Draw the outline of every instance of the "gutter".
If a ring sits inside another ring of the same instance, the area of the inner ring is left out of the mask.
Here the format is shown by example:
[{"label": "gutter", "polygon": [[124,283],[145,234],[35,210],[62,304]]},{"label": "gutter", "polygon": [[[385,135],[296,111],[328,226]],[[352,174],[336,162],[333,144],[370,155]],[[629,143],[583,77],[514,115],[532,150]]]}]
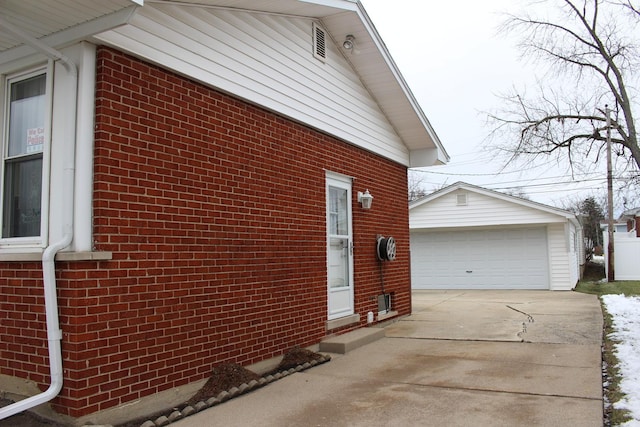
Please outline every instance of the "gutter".
[{"label": "gutter", "polygon": [[43,278],[51,383],[48,389],[44,392],[4,407],[0,408],[0,420],[50,401],[57,396],[62,388],[63,381],[62,352],[61,348],[62,332],[59,325],[55,270],[55,257],[58,252],[70,245],[73,239],[74,204],[75,159],[77,102],[78,94],[78,70],[75,63],[59,51],[43,43],[7,21],[0,15],[0,28],[9,32],[23,42],[45,55],[53,61],[59,61],[67,71],[71,82],[72,89],[69,95],[69,108],[67,112],[64,131],[67,142],[63,168],[63,221],[62,237],[57,241],[49,245],[44,251],[42,256]]}]

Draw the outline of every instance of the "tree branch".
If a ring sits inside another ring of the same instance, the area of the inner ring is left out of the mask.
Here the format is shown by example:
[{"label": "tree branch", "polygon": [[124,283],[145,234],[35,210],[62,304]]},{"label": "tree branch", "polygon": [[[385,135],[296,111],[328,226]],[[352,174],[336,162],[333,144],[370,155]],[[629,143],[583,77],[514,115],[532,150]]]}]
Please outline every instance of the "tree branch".
[{"label": "tree branch", "polygon": [[519,94],[505,98],[504,112],[489,115],[489,119],[496,125],[491,138],[509,134],[507,145],[498,146],[500,150],[510,152],[509,163],[519,156],[557,155],[566,156],[572,169],[575,161],[592,156],[599,157],[602,147],[597,148],[594,144],[605,142],[607,130],[603,104],[615,104],[616,111],[621,113],[611,124],[611,141],[621,149],[620,153],[632,159],[636,169],[640,169],[640,148],[638,144],[634,116],[625,73],[630,71],[627,67],[638,57],[636,46],[630,44],[616,25],[620,20],[604,8],[616,6],[618,11],[625,13],[640,23],[639,9],[633,5],[631,0],[607,1],[597,0],[558,0],[564,7],[570,19],[562,20],[538,19],[529,14],[525,16],[509,16],[504,29],[526,29],[523,45],[525,52],[532,51],[541,59],[547,59],[551,65],[562,67],[576,73],[578,80],[597,85],[581,87],[576,86],[576,92],[568,97],[561,92],[541,86],[540,97],[532,101]]}]

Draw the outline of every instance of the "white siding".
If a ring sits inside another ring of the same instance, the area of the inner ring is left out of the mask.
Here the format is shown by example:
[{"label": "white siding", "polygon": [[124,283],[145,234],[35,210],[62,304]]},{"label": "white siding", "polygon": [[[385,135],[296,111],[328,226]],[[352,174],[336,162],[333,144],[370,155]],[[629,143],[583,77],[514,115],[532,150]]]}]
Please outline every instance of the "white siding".
[{"label": "white siding", "polygon": [[567,225],[569,236],[569,246],[568,251],[570,274],[570,283],[572,284],[572,288],[581,278],[580,273],[581,267],[583,263],[582,261],[584,244],[584,239],[582,238],[581,229],[569,221]]},{"label": "white siding", "polygon": [[327,62],[323,63],[312,56],[312,20],[282,15],[254,13],[192,6],[148,3],[136,15],[129,24],[95,36],[97,40],[279,113],[405,165],[409,165],[409,152],[384,115],[340,51],[329,38],[327,45]]},{"label": "white siding", "polygon": [[[410,229],[448,228],[485,226],[499,226],[529,224],[544,224],[557,222],[563,223],[567,220],[563,217],[510,202],[470,191],[454,191],[411,209],[410,214]],[[457,205],[457,194],[466,194],[467,200],[466,205]]]},{"label": "white siding", "polygon": [[548,228],[549,260],[551,281],[550,288],[553,290],[568,290],[572,289],[575,282],[572,283],[572,269],[576,267],[571,265],[571,262],[575,260],[572,255],[568,246],[568,237],[565,231],[565,224],[551,224]]}]

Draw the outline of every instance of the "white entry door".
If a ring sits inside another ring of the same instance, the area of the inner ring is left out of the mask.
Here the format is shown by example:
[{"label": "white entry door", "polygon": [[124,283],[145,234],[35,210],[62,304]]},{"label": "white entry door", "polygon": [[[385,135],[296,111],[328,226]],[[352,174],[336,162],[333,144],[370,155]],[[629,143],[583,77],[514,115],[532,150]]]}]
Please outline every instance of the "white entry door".
[{"label": "white entry door", "polygon": [[328,319],[334,319],[349,315],[354,313],[353,280],[353,252],[351,214],[351,180],[347,178],[343,179],[336,177],[327,177],[327,266],[328,288]]}]

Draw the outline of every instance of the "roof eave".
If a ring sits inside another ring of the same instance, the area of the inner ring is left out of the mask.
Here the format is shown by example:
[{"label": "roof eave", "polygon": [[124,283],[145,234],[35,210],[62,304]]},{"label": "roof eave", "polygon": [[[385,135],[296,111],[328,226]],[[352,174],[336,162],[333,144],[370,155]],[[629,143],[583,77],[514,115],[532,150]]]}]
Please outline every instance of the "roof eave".
[{"label": "roof eave", "polygon": [[[450,158],[435,130],[429,121],[399,69],[374,25],[361,2],[357,0],[358,12],[360,18],[366,26],[372,39],[374,40],[383,58],[385,63],[395,78],[415,115],[415,119],[419,121],[420,125],[424,128],[427,137],[432,146],[428,148],[419,143],[420,136],[417,141],[406,141],[407,136],[403,137],[414,158],[411,163],[412,167],[426,166],[422,155],[424,150],[435,149],[435,153],[431,152],[431,156],[436,156],[433,159],[432,165],[448,163]],[[384,104],[385,99],[378,99],[379,102]],[[399,131],[402,137],[402,130]]]},{"label": "roof eave", "polygon": [[[375,100],[407,150],[407,167],[417,167],[444,164],[449,161],[449,156],[391,56],[360,0],[282,0],[278,2],[255,0],[181,0],[186,3],[198,3],[218,7],[242,8],[269,13],[288,13],[322,21],[330,35],[339,46],[346,35],[357,33],[358,41],[364,47],[360,53],[349,56],[345,55],[369,92]],[[113,4],[122,9],[109,15],[101,15],[97,7],[94,16],[84,16],[80,22],[66,21],[58,28],[50,27],[48,33],[38,36],[39,40],[50,46],[59,48],[69,43],[126,23],[134,10],[144,4],[144,0],[113,0]],[[19,44],[0,52],[0,64],[36,54],[31,47]],[[148,3],[165,0],[147,0]]]}]

